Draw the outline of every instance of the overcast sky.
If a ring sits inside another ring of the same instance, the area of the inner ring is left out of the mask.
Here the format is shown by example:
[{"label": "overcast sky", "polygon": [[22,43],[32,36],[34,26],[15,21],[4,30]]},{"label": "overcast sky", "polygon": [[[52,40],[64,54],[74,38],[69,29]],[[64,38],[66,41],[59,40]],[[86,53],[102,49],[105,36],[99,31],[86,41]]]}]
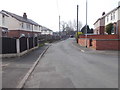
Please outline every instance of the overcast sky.
[{"label": "overcast sky", "polygon": [[[29,18],[33,20],[41,25],[42,25],[53,30],[54,31],[58,31],[59,29],[59,14],[61,17],[61,21],[66,21],[67,23],[70,19],[72,22],[75,18],[76,20],[77,4],[79,5],[79,19],[82,23],[82,25],[85,25],[86,17],[85,19],[86,11],[85,13],[86,7],[86,0],[1,0],[0,4],[1,2],[0,8],[1,10],[5,10],[16,14],[22,16],[24,12],[26,12],[28,17]],[[88,23],[90,26],[90,28],[92,28],[94,27],[93,24],[96,20],[102,16],[102,12],[105,11],[106,13],[110,11],[118,6],[118,1],[120,1],[120,0],[88,0]]]}]

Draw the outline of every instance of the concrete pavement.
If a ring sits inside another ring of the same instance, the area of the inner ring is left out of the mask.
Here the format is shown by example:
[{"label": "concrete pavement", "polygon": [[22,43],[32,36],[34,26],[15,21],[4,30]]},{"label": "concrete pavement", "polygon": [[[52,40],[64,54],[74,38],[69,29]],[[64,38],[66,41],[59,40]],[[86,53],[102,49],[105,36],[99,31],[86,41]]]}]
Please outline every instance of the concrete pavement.
[{"label": "concrete pavement", "polygon": [[86,51],[80,51],[77,46],[73,44],[75,42],[74,39],[69,39],[67,40],[52,44],[52,45],[40,61],[31,75],[25,85],[24,88],[118,88],[118,58],[117,53],[111,54],[109,54],[97,53],[91,50],[86,49]]},{"label": "concrete pavement", "polygon": [[75,40],[72,42],[72,43],[74,47],[80,50],[82,52],[87,53],[91,54],[89,53],[94,54],[101,54],[110,55],[114,55],[118,56],[118,55],[120,52],[120,51],[112,50],[96,50],[92,48],[86,48],[85,46],[81,46],[78,44],[77,44]]},{"label": "concrete pavement", "polygon": [[40,47],[37,49],[23,56],[14,58],[6,58],[2,59],[2,87],[5,88],[16,88],[20,82],[32,66],[34,63],[45,49],[47,48],[47,45],[43,47]]}]

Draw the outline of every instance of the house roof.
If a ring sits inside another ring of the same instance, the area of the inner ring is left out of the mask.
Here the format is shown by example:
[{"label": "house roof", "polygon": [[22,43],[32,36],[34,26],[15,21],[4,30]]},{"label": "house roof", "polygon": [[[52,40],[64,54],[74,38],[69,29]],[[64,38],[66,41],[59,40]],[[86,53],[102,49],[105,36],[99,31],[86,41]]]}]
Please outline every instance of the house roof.
[{"label": "house roof", "polygon": [[2,14],[8,17],[10,17],[8,15],[2,12],[0,12],[0,14]]},{"label": "house roof", "polygon": [[120,6],[119,6],[115,8],[106,14],[104,15],[106,16],[120,8]]},{"label": "house roof", "polygon": [[47,29],[43,29],[40,31],[49,31],[54,32],[51,30]]},{"label": "house roof", "polygon": [[25,19],[21,16],[15,14],[4,10],[0,11],[2,12],[6,12],[5,13],[11,16],[19,21],[32,24],[34,25],[38,25],[41,26],[39,24],[30,19]]},{"label": "house roof", "polygon": [[105,16],[104,14],[102,17],[97,19],[97,21],[92,25],[94,25],[100,20],[106,17]]},{"label": "house roof", "polygon": [[94,25],[102,18],[97,19],[97,21],[92,25]]},{"label": "house roof", "polygon": [[53,31],[46,27],[42,26],[43,27],[41,31],[49,31],[53,32]]},{"label": "house roof", "polygon": [[93,25],[94,25],[100,20],[104,18],[111,13],[115,11],[120,8],[120,6],[119,6],[115,8],[100,18],[98,19],[97,20]]}]

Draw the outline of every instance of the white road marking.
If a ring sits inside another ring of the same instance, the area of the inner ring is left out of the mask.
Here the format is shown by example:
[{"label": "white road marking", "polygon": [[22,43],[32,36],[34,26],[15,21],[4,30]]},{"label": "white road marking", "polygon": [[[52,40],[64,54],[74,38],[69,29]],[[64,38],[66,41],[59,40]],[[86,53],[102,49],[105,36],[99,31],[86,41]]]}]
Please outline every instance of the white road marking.
[{"label": "white road marking", "polygon": [[76,48],[80,50],[81,52],[85,52],[85,51],[74,45],[73,46],[73,42],[71,45]]},{"label": "white road marking", "polygon": [[81,52],[86,52],[83,50],[81,50]]}]

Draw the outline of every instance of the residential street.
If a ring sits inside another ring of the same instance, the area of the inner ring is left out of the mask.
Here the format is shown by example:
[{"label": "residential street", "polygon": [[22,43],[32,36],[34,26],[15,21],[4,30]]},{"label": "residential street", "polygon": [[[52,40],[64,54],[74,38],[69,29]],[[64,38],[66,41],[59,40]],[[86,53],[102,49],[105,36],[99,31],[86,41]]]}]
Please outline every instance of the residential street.
[{"label": "residential street", "polygon": [[47,46],[43,46],[45,47],[41,47],[21,57],[11,58],[6,58],[2,59],[2,88],[16,88],[20,82],[32,66],[34,62],[38,59],[39,55],[45,50]]},{"label": "residential street", "polygon": [[84,49],[86,48],[81,47],[81,51],[79,46],[75,44],[75,40],[71,38],[57,43],[53,43],[49,48],[43,57],[40,61],[31,75],[27,81],[24,87],[25,88],[117,88],[118,86],[118,58],[117,51],[97,51],[89,49]]}]

